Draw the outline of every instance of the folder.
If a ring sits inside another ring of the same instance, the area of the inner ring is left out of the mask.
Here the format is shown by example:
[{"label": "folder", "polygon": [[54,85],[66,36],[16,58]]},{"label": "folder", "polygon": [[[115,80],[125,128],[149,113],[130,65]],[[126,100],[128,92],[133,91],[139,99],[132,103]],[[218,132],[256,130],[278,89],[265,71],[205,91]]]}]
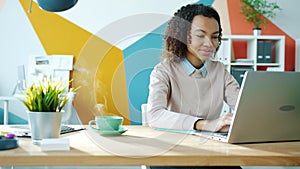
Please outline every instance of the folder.
[{"label": "folder", "polygon": [[257,44],[257,63],[264,63],[265,59],[264,58],[264,41],[258,41]]},{"label": "folder", "polygon": [[250,67],[248,68],[233,67],[231,70],[231,73],[235,79],[236,79],[240,86],[242,85],[240,84],[242,84],[245,72],[249,71],[253,71],[254,69]]},{"label": "folder", "polygon": [[264,44],[264,51],[263,49],[264,57],[264,63],[272,63],[273,58],[272,57],[272,42],[270,41],[265,41]]}]

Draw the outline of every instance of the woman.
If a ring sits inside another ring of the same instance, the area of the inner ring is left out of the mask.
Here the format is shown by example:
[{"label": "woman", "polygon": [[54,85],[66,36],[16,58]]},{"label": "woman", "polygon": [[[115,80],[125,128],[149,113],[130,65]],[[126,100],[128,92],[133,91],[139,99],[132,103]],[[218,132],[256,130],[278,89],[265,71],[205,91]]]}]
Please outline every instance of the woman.
[{"label": "woman", "polygon": [[[150,76],[149,93],[147,108],[148,114],[147,113],[148,122],[151,127],[155,127],[188,130],[201,130],[227,132],[232,119],[232,113],[227,113],[224,115],[220,116],[224,101],[232,108],[234,108],[239,91],[239,85],[230,73],[226,71],[224,65],[220,62],[211,60],[215,55],[221,43],[222,30],[219,15],[213,8],[200,4],[184,6],[176,12],[168,24],[164,39],[165,41],[165,51],[162,56],[165,59],[155,67]],[[183,166],[179,167],[173,166],[166,167],[162,166],[150,167],[156,169],[169,168],[167,169],[184,168],[186,169],[191,168],[195,169],[206,168],[241,168],[239,167],[191,167]]]},{"label": "woman", "polygon": [[234,108],[239,91],[239,85],[232,75],[227,71],[222,63],[211,59],[214,57],[221,43],[222,30],[219,15],[213,8],[202,4],[195,4],[181,7],[174,15],[168,24],[164,39],[165,41],[165,50],[162,56],[165,60],[156,65],[150,76],[149,93],[147,108],[148,112],[148,122],[151,127],[159,127],[175,129],[189,130],[193,129],[200,130],[227,132],[233,116],[230,112],[220,116],[224,101],[232,108]]}]

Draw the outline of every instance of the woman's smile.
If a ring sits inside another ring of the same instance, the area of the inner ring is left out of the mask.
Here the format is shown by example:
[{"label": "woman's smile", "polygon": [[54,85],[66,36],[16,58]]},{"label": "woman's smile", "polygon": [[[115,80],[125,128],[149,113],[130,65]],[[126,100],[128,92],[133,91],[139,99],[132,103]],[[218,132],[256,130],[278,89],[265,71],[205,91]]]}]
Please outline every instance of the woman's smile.
[{"label": "woman's smile", "polygon": [[214,52],[214,50],[210,49],[199,49],[198,51],[200,55],[207,57],[213,56],[212,55]]}]

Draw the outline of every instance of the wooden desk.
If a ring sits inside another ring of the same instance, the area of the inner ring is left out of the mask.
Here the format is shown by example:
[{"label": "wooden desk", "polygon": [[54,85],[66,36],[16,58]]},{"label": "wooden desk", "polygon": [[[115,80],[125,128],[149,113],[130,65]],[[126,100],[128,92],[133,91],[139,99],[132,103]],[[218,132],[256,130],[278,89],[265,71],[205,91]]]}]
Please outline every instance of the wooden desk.
[{"label": "wooden desk", "polygon": [[60,137],[70,138],[71,151],[64,151],[42,152],[38,146],[31,144],[31,139],[25,138],[20,138],[19,143],[20,147],[12,150],[0,151],[0,166],[107,166],[114,165],[127,166],[150,165],[182,165],[217,166],[221,165],[232,166],[236,165],[243,166],[272,166],[276,165],[281,166],[300,166],[300,142],[285,142],[271,143],[249,144],[242,144],[234,145],[205,139],[198,136],[188,135],[159,131],[147,127],[137,126],[127,126],[129,130],[121,136],[107,137],[103,137],[88,129],[80,132],[66,134]]}]

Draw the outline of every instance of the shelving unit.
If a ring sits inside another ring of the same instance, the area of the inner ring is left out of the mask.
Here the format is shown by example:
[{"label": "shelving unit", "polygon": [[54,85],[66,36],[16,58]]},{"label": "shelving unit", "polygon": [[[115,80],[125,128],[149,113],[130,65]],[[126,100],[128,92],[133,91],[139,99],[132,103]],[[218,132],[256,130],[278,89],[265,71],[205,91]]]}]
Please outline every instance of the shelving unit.
[{"label": "shelving unit", "polygon": [[[216,59],[224,63],[228,71],[231,72],[232,67],[246,67],[251,68],[255,71],[257,70],[261,70],[260,67],[267,67],[266,70],[279,71],[284,71],[284,64],[285,42],[285,36],[263,36],[241,35],[226,35],[222,37],[222,44],[217,54]],[[271,63],[259,63],[257,57],[258,46],[258,42],[262,41],[267,41],[272,43],[272,58]],[[243,52],[245,56],[238,56],[233,52],[238,50],[247,50]],[[238,43],[243,44],[240,48]]]}]

